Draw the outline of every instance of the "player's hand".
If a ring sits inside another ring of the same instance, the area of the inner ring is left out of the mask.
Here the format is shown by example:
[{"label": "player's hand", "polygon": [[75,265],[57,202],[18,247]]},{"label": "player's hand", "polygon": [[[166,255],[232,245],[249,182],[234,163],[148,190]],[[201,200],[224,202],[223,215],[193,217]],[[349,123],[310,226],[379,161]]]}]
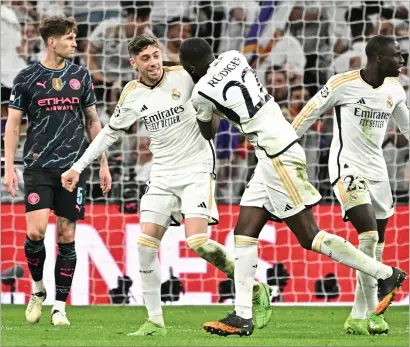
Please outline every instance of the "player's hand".
[{"label": "player's hand", "polygon": [[69,169],[61,175],[61,182],[63,187],[69,191],[72,192],[75,190],[76,186],[79,181],[79,178],[80,174],[76,171],[72,169]]},{"label": "player's hand", "polygon": [[14,168],[12,168],[5,171],[5,173],[3,183],[5,187],[7,192],[14,198],[16,197],[16,190],[17,192],[19,190],[18,185],[18,180]]},{"label": "player's hand", "polygon": [[103,195],[106,196],[109,192],[111,189],[112,184],[112,180],[108,166],[109,165],[102,165],[99,172],[100,180],[100,186],[102,190]]}]

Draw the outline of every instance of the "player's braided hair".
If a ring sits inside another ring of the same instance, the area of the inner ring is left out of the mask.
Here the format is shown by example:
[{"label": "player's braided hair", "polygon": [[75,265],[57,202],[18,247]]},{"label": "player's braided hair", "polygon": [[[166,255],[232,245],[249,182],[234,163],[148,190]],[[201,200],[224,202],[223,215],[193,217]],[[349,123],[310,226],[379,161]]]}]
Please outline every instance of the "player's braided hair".
[{"label": "player's braided hair", "polygon": [[144,34],[137,36],[130,41],[128,45],[128,51],[131,57],[132,56],[137,55],[146,48],[151,45],[155,46],[159,48],[160,46],[158,39],[154,36],[149,34]]},{"label": "player's braided hair", "polygon": [[49,37],[60,37],[67,34],[72,33],[77,34],[78,30],[76,21],[73,17],[57,16],[52,16],[44,19],[41,24],[39,29],[41,37],[46,44]]}]

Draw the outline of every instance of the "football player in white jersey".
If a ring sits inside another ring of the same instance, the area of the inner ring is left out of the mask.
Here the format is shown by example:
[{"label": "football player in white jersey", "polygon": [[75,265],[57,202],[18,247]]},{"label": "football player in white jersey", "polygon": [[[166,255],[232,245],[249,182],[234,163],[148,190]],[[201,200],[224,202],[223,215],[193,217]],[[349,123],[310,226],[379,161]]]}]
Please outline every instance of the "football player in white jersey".
[{"label": "football player in white jersey", "polygon": [[[392,116],[403,134],[408,140],[409,128],[409,111],[406,105],[406,95],[404,89],[396,79],[404,62],[398,43],[393,38],[385,36],[375,36],[367,43],[366,52],[368,60],[366,68],[333,76],[322,89],[312,98],[295,119],[292,124],[298,136],[302,136],[315,120],[334,106],[335,114],[332,140],[329,157],[329,174],[336,196],[343,208],[346,220],[350,220],[359,234],[359,250],[381,262],[384,245],[384,235],[388,219],[394,214],[393,201],[386,164],[383,156],[382,145],[385,137],[388,120]],[[376,279],[358,271],[354,307],[344,326],[345,330],[349,333],[365,335],[387,333],[389,327],[383,316],[376,313],[377,299],[377,284]],[[380,285],[381,296],[387,294],[382,281]]]},{"label": "football player in white jersey", "polygon": [[[222,245],[208,238],[207,225],[218,222],[218,212],[214,198],[215,164],[215,155],[213,143],[204,139],[201,135],[196,121],[195,112],[189,100],[194,86],[192,79],[181,66],[171,67],[163,67],[159,43],[154,36],[144,34],[133,39],[129,44],[130,64],[139,71],[140,79],[129,82],[125,87],[110,122],[88,148],[84,154],[71,168],[62,175],[63,186],[72,191],[78,181],[79,175],[84,169],[88,165],[119,138],[136,120],[143,120],[150,135],[153,160],[147,191],[142,198],[140,219],[142,231],[138,241],[140,271],[143,294],[149,318],[133,336],[166,335],[161,305],[161,270],[158,258],[158,251],[162,237],[173,220],[178,225],[185,216],[185,230],[188,246],[200,256],[233,278],[234,270],[234,263]],[[255,319],[261,329],[268,323],[271,314],[270,301],[270,289],[268,285],[254,282]]]},{"label": "football player in white jersey", "polygon": [[284,221],[295,235],[303,248],[329,256],[336,261],[363,272],[377,279],[385,279],[386,297],[378,305],[378,312],[382,313],[387,309],[392,297],[405,278],[405,273],[399,269],[387,266],[364,254],[347,241],[340,237],[319,229],[310,206],[319,202],[321,196],[307,179],[305,154],[292,127],[284,118],[279,107],[258,80],[242,54],[236,51],[228,51],[215,59],[210,46],[204,39],[193,38],[183,42],[180,48],[180,60],[184,68],[192,77],[196,84],[192,97],[192,103],[197,112],[197,119],[201,132],[205,139],[211,139],[215,134],[219,117],[225,118],[240,130],[254,146],[258,161],[254,174],[242,198],[239,217],[234,233],[235,237],[235,283],[236,293],[235,310],[221,321],[204,323],[204,329],[209,332],[221,335],[249,335],[253,333],[252,310],[252,283],[256,270],[258,259],[258,238],[264,224],[271,218]]}]

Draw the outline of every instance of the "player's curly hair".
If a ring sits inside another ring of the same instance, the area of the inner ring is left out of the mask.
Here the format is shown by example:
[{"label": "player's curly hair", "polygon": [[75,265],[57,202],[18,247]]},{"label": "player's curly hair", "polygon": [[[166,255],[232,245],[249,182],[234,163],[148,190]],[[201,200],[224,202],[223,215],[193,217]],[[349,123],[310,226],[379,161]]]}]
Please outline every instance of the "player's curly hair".
[{"label": "player's curly hair", "polygon": [[52,16],[46,18],[42,21],[39,29],[41,36],[43,40],[47,45],[48,38],[53,37],[57,38],[71,33],[77,34],[78,30],[76,21],[73,17],[57,16]]},{"label": "player's curly hair", "polygon": [[147,34],[144,34],[137,36],[130,41],[128,45],[128,51],[130,56],[134,56],[137,55],[146,48],[151,45],[160,48],[160,44],[159,43],[158,38],[153,35]]}]

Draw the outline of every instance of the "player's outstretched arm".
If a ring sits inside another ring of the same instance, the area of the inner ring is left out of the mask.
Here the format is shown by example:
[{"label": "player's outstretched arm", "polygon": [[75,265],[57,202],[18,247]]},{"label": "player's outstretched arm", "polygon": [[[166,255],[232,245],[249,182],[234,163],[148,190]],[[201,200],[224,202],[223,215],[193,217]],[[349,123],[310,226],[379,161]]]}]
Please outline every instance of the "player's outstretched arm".
[{"label": "player's outstretched arm", "polygon": [[71,169],[62,174],[61,181],[63,187],[70,191],[74,190],[79,180],[79,174],[94,160],[98,157],[117,141],[122,134],[137,120],[137,116],[133,109],[134,99],[130,97],[131,89],[132,85],[127,85],[122,92],[120,99],[110,120],[110,123],[103,128],[96,136],[80,159],[73,165]]},{"label": "player's outstretched arm", "polygon": [[79,180],[79,174],[91,163],[110,147],[114,143],[116,142],[123,132],[119,130],[112,129],[109,124],[101,130],[91,143],[85,152],[79,160],[73,165],[71,169],[62,174],[61,180],[63,187],[70,191],[74,191],[75,187]]},{"label": "player's outstretched arm", "polygon": [[333,107],[337,104],[338,100],[336,91],[334,90],[337,85],[335,82],[335,77],[332,77],[322,89],[305,105],[301,111],[293,121],[292,126],[295,130],[298,136],[301,137],[322,114],[326,113]]},{"label": "player's outstretched arm", "polygon": [[[101,123],[98,116],[95,105],[90,106],[84,109],[86,131],[89,139],[92,142],[101,130]],[[100,180],[100,185],[104,195],[106,195],[111,190],[112,180],[109,170],[107,157],[105,152],[102,152],[100,159],[100,174],[99,172]]]},{"label": "player's outstretched arm", "polygon": [[8,108],[8,115],[5,132],[5,167],[4,180],[3,182],[7,192],[13,197],[17,196],[16,195],[16,190],[18,190],[18,182],[14,167],[15,152],[16,152],[20,137],[20,126],[23,115],[23,111],[11,108]]},{"label": "player's outstretched arm", "polygon": [[409,139],[409,110],[404,100],[402,100],[402,101],[398,103],[392,113],[392,115],[401,132],[405,137],[408,141]]}]

